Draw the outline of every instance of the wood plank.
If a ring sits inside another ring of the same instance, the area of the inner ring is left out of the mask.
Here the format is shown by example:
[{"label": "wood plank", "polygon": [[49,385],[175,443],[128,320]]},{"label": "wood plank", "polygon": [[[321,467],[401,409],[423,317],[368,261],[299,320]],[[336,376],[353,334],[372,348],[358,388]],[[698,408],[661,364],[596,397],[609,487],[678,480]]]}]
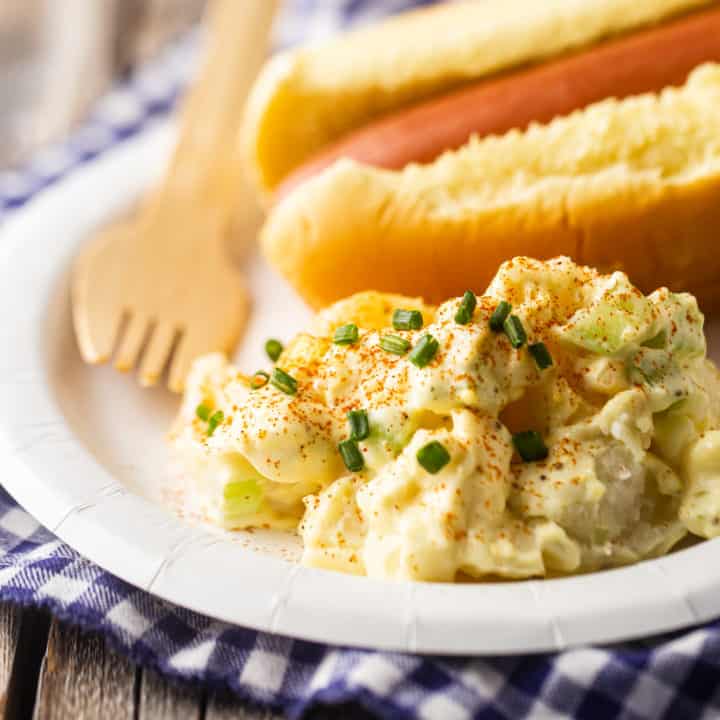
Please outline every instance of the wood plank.
[{"label": "wood plank", "polygon": [[283,720],[283,716],[272,711],[249,707],[248,705],[229,695],[223,694],[213,694],[208,700],[205,717],[205,720]]},{"label": "wood plank", "polygon": [[13,664],[18,643],[20,627],[21,609],[3,603],[0,607],[0,708],[3,718],[7,716],[8,693],[11,677]]},{"label": "wood plank", "polygon": [[193,686],[170,683],[153,671],[143,670],[139,693],[138,720],[175,720],[179,718],[186,720],[202,720],[204,712],[205,695],[202,689]]},{"label": "wood plank", "polygon": [[0,686],[2,695],[1,699],[0,716],[8,720],[23,720],[31,718],[36,694],[39,671],[47,642],[50,623],[50,617],[46,612],[31,608],[23,609],[8,604],[0,605]]},{"label": "wood plank", "polygon": [[85,633],[57,621],[53,620],[41,672],[34,718],[38,720],[94,720],[98,718],[111,718],[115,720],[132,720],[134,715],[136,674],[130,662],[107,647],[102,638],[96,633]]}]

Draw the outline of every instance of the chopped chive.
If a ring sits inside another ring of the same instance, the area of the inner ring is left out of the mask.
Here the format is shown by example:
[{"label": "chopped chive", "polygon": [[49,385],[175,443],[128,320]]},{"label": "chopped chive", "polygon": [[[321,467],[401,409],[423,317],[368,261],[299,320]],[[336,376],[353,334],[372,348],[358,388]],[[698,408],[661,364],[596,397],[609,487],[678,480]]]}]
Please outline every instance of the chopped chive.
[{"label": "chopped chive", "polygon": [[211,414],[211,410],[205,404],[199,404],[196,409],[196,416],[207,423],[207,437],[211,437],[217,427],[224,419],[224,414],[222,410],[218,410]]},{"label": "chopped chive", "polygon": [[265,386],[268,382],[271,376],[266,372],[261,370],[254,373],[250,380],[250,385],[251,389],[258,389]]},{"label": "chopped chive", "polygon": [[359,339],[359,333],[357,325],[350,323],[349,324],[343,325],[336,328],[333,339],[333,343],[341,345],[347,345],[354,344]]},{"label": "chopped chive", "polygon": [[416,330],[423,327],[423,317],[421,312],[416,310],[410,310],[397,309],[393,312],[392,321],[393,328],[397,330]]},{"label": "chopped chive", "polygon": [[472,320],[473,314],[477,304],[477,300],[475,294],[468,290],[464,294],[454,319],[456,323],[463,325],[469,324]]},{"label": "chopped chive", "polygon": [[339,443],[338,447],[344,463],[348,470],[352,472],[359,472],[364,467],[364,459],[359,449],[356,441],[352,439],[348,439]]},{"label": "chopped chive", "polygon": [[510,315],[505,321],[503,325],[503,329],[513,348],[517,349],[523,346],[527,339],[525,331],[521,321],[516,315]]},{"label": "chopped chive", "polygon": [[273,371],[269,382],[275,387],[286,394],[293,395],[297,393],[297,380],[281,369],[276,367]]},{"label": "chopped chive", "polygon": [[207,436],[211,437],[215,431],[218,425],[223,422],[224,418],[224,414],[222,410],[219,410],[209,417],[208,423]]},{"label": "chopped chive", "polygon": [[439,343],[431,334],[427,334],[422,337],[411,351],[408,359],[419,368],[427,366],[434,358],[439,348]]},{"label": "chopped chive", "polygon": [[506,301],[501,301],[493,312],[490,318],[489,323],[490,328],[495,332],[502,332],[505,321],[512,309],[512,305]]},{"label": "chopped chive", "polygon": [[416,456],[418,462],[425,470],[431,474],[435,474],[448,464],[450,460],[450,455],[444,446],[439,441],[432,441],[419,449]]},{"label": "chopped chive", "polygon": [[553,365],[552,356],[543,341],[528,345],[528,350],[534,359],[539,369],[543,370]]},{"label": "chopped chive", "polygon": [[410,348],[411,344],[409,341],[401,337],[392,335],[384,335],[380,341],[380,347],[387,352],[398,355],[405,355]]},{"label": "chopped chive", "polygon": [[370,435],[368,413],[364,410],[354,410],[349,412],[347,416],[350,427],[350,439],[358,441],[365,439]]},{"label": "chopped chive", "polygon": [[272,362],[276,362],[280,356],[284,348],[281,342],[275,339],[269,339],[265,344],[265,349],[266,353]]},{"label": "chopped chive", "polygon": [[211,412],[209,408],[204,404],[199,404],[196,409],[196,416],[200,419],[206,422],[209,420]]},{"label": "chopped chive", "polygon": [[530,430],[515,434],[512,439],[515,447],[522,460],[527,462],[531,462],[545,459],[548,455],[548,450],[539,432]]}]

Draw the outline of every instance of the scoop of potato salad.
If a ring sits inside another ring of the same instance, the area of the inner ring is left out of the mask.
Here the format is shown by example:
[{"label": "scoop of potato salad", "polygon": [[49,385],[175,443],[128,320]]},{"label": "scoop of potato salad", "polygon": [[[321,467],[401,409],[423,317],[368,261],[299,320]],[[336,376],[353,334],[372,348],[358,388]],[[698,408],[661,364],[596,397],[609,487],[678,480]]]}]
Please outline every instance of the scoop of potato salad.
[{"label": "scoop of potato salad", "polygon": [[720,535],[720,375],[707,358],[702,316],[692,295],[660,289],[645,297],[620,271],[606,276],[561,257],[547,262],[520,257],[503,264],[484,295],[466,294],[433,308],[416,299],[373,292],[360,293],[323,310],[308,333],[300,334],[281,352],[273,368],[248,377],[217,354],[196,361],[171,439],[187,467],[191,493],[210,520],[228,529],[257,526],[298,530],[303,540],[303,564],[380,578],[452,581],[461,576],[518,578],[582,572],[629,563],[666,553],[688,533],[704,538]]}]

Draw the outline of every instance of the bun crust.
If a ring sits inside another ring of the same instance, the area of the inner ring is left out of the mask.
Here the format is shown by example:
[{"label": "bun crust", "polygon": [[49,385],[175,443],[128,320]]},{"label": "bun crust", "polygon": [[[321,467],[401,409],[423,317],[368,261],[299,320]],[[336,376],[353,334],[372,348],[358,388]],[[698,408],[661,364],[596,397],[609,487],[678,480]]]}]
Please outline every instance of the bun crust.
[{"label": "bun crust", "polygon": [[336,37],[330,41],[277,55],[266,65],[249,97],[242,136],[245,155],[261,196],[270,192],[291,172],[327,144],[386,113],[499,72],[571,51],[609,36],[635,29],[708,4],[711,0],[485,0],[481,2],[465,0],[401,14],[370,27]]},{"label": "bun crust", "polygon": [[563,254],[603,270],[621,268],[646,292],[663,285],[696,293],[703,304],[716,303],[718,297],[720,210],[720,65],[707,65],[695,70],[684,87],[617,101],[610,99],[544,125],[478,140],[427,165],[411,165],[399,172],[379,170],[344,159],[300,186],[274,208],[262,232],[262,244],[270,260],[311,305],[318,308],[354,292],[371,289],[423,296],[431,304],[470,289],[482,292],[501,261],[521,254],[543,259]]}]

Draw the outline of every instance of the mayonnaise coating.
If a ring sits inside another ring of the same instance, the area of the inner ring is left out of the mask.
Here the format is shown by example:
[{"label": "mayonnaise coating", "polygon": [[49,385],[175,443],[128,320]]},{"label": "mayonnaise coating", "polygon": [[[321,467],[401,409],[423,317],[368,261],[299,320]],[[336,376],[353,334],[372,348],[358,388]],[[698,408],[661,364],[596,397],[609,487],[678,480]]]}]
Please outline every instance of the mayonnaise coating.
[{"label": "mayonnaise coating", "polygon": [[[465,577],[522,578],[589,571],[633,562],[666,553],[689,532],[704,538],[720,535],[720,375],[707,359],[702,316],[693,297],[660,289],[646,297],[619,271],[606,276],[561,257],[546,262],[519,257],[502,265],[466,325],[456,321],[460,297],[433,308],[417,300],[367,291],[321,311],[309,333],[298,334],[278,359],[277,366],[297,381],[297,392],[288,394],[272,382],[253,390],[249,379],[216,354],[197,360],[170,440],[186,464],[193,492],[209,519],[229,529],[258,526],[297,529],[303,539],[305,565],[380,578],[449,581]],[[355,442],[363,468],[349,471],[337,446],[349,437],[348,412],[366,411],[370,435]],[[397,355],[382,348],[385,335],[403,337],[412,349],[428,333],[439,345],[428,364],[414,365],[410,353]],[[513,347],[507,332],[492,330],[489,320],[500,302],[507,301],[528,339],[523,346]],[[422,310],[425,325],[419,330],[395,330],[390,323],[395,308]],[[349,322],[359,326],[357,343],[334,344],[334,329]],[[439,442],[448,460],[436,468],[423,462],[424,447]],[[542,368],[527,346],[543,342],[553,362]],[[212,431],[197,411],[198,405],[223,418]],[[534,448],[526,449],[514,435],[533,430]]]}]

